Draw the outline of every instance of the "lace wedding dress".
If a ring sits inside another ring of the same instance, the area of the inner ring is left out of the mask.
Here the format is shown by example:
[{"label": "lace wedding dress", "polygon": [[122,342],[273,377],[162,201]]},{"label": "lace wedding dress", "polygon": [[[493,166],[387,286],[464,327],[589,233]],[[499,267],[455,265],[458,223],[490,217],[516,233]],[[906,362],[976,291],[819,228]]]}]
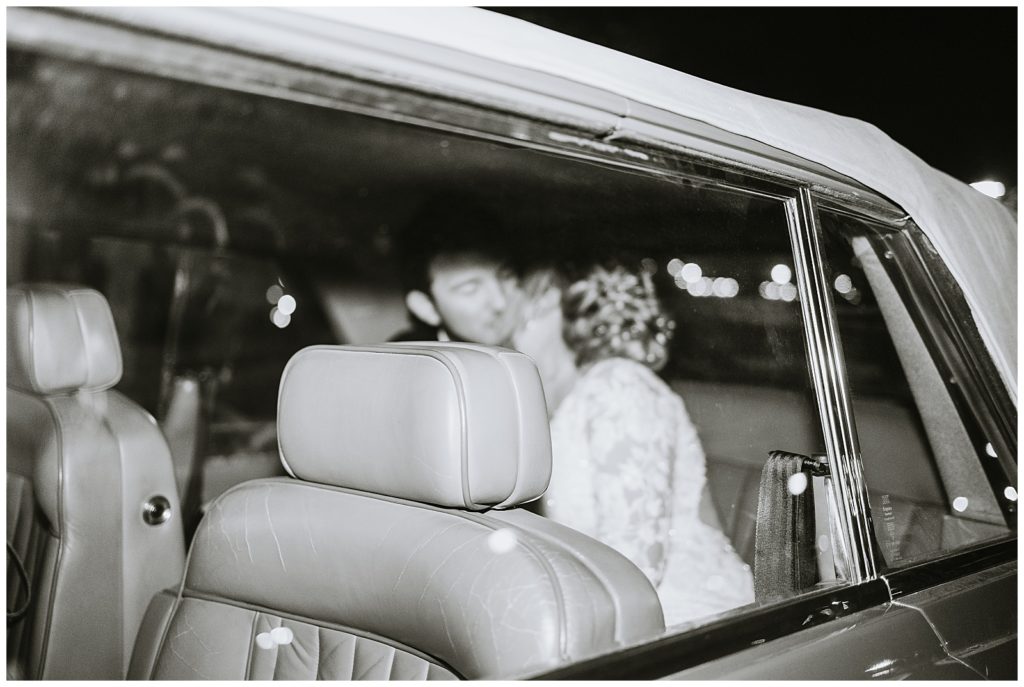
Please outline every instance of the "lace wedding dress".
[{"label": "lace wedding dress", "polygon": [[642,569],[657,588],[668,626],[684,623],[754,601],[751,569],[737,556],[725,534],[699,520],[698,511],[706,480],[705,455],[681,399],[651,369],[626,358],[612,358],[595,363],[583,374],[557,410],[551,424],[553,456],[552,480],[541,504],[546,516],[614,547]]}]

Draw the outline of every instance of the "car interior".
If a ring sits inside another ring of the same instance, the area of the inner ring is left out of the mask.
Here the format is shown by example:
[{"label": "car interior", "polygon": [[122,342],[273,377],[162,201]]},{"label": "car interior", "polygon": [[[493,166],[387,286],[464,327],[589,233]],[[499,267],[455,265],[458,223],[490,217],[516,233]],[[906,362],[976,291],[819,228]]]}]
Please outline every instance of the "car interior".
[{"label": "car interior", "polygon": [[[151,416],[113,388],[121,374],[121,354],[113,319],[102,295],[91,289],[44,285],[8,289],[7,490],[7,542],[20,554],[28,579],[37,581],[31,592],[28,620],[8,629],[8,677],[101,678],[125,674],[143,613],[155,594],[179,582],[184,565],[185,545],[181,519],[170,516],[180,511],[168,446]],[[8,596],[27,591],[8,586]]]},{"label": "car interior", "polygon": [[[32,581],[30,614],[8,634],[9,675],[42,678],[396,679],[508,677],[649,639],[665,631],[656,595],[639,570],[625,567],[585,537],[521,508],[544,490],[546,422],[544,399],[521,354],[453,345],[379,346],[408,325],[396,247],[416,210],[433,195],[472,188],[528,254],[571,261],[616,256],[647,269],[679,327],[662,377],[681,395],[703,443],[714,515],[742,558],[753,565],[759,481],[769,450],[822,454],[824,442],[804,344],[803,317],[793,280],[772,271],[793,264],[786,209],[779,197],[734,171],[681,158],[673,175],[372,116],[10,50],[8,56],[8,534]],[[892,341],[895,310],[863,232],[841,218],[826,223],[835,296],[876,533],[889,566],[1006,531],[990,493],[971,493],[969,509],[951,506],[974,476],[954,474],[942,452],[941,414],[919,415],[926,388],[903,372],[920,355]],[[433,403],[439,428],[451,424],[452,382],[437,371],[456,369],[471,397],[462,424],[509,437],[509,453],[461,446],[409,419]],[[478,427],[477,404],[506,404],[503,427]],[[407,456],[433,447],[440,458],[410,471]],[[427,395],[412,398],[399,382],[420,375]],[[388,417],[366,413],[373,395],[387,395]],[[528,553],[495,552],[510,532]],[[343,403],[323,404],[327,388],[344,390]],[[332,461],[335,450],[374,460]],[[8,599],[26,599],[8,574]],[[412,425],[420,432],[397,437],[392,428]],[[416,565],[402,568],[411,547]]]}]

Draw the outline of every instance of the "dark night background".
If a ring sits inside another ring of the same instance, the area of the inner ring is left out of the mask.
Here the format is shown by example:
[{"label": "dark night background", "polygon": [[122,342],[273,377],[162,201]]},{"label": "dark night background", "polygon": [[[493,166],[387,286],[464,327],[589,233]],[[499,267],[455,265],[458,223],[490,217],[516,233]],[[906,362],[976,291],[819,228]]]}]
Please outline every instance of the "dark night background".
[{"label": "dark night background", "polygon": [[986,178],[1004,182],[1008,190],[1017,186],[1017,7],[925,7],[921,8],[849,7],[535,7],[487,8],[718,83],[768,97],[809,106],[871,122],[933,166],[968,183]]}]

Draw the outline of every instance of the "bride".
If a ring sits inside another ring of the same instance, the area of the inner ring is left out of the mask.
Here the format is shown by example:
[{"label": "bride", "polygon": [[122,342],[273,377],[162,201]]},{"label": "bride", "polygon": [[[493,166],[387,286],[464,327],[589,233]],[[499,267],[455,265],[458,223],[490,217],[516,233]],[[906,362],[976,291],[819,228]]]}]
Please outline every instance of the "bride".
[{"label": "bride", "polygon": [[654,372],[665,365],[674,324],[660,306],[648,273],[628,271],[620,265],[608,268],[596,265],[572,281],[554,269],[536,269],[524,279],[527,296],[522,321],[513,339],[515,347],[533,358],[540,372],[551,418],[553,469],[551,483],[540,505],[544,515],[595,538],[620,551],[645,572],[658,591],[668,626],[688,622],[754,601],[752,575],[720,529],[701,520],[701,497],[707,499],[704,452],[681,398]]}]

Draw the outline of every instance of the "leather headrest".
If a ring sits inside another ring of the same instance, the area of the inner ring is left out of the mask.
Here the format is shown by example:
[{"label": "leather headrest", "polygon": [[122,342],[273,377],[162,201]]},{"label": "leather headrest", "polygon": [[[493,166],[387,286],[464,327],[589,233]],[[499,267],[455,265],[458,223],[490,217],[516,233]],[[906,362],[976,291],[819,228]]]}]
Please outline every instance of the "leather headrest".
[{"label": "leather headrest", "polygon": [[78,390],[96,391],[111,387],[119,381],[122,373],[122,356],[113,319],[107,300],[97,291],[82,287],[51,284],[9,286],[7,293],[7,386],[44,395],[55,394]]},{"label": "leather headrest", "polygon": [[282,462],[291,475],[299,479],[443,506],[475,510],[513,506],[538,498],[547,487],[551,472],[551,447],[545,401],[538,372],[527,356],[504,349],[456,343],[398,343],[369,346],[315,346],[302,350],[291,359],[283,372],[278,403],[278,433]]}]

